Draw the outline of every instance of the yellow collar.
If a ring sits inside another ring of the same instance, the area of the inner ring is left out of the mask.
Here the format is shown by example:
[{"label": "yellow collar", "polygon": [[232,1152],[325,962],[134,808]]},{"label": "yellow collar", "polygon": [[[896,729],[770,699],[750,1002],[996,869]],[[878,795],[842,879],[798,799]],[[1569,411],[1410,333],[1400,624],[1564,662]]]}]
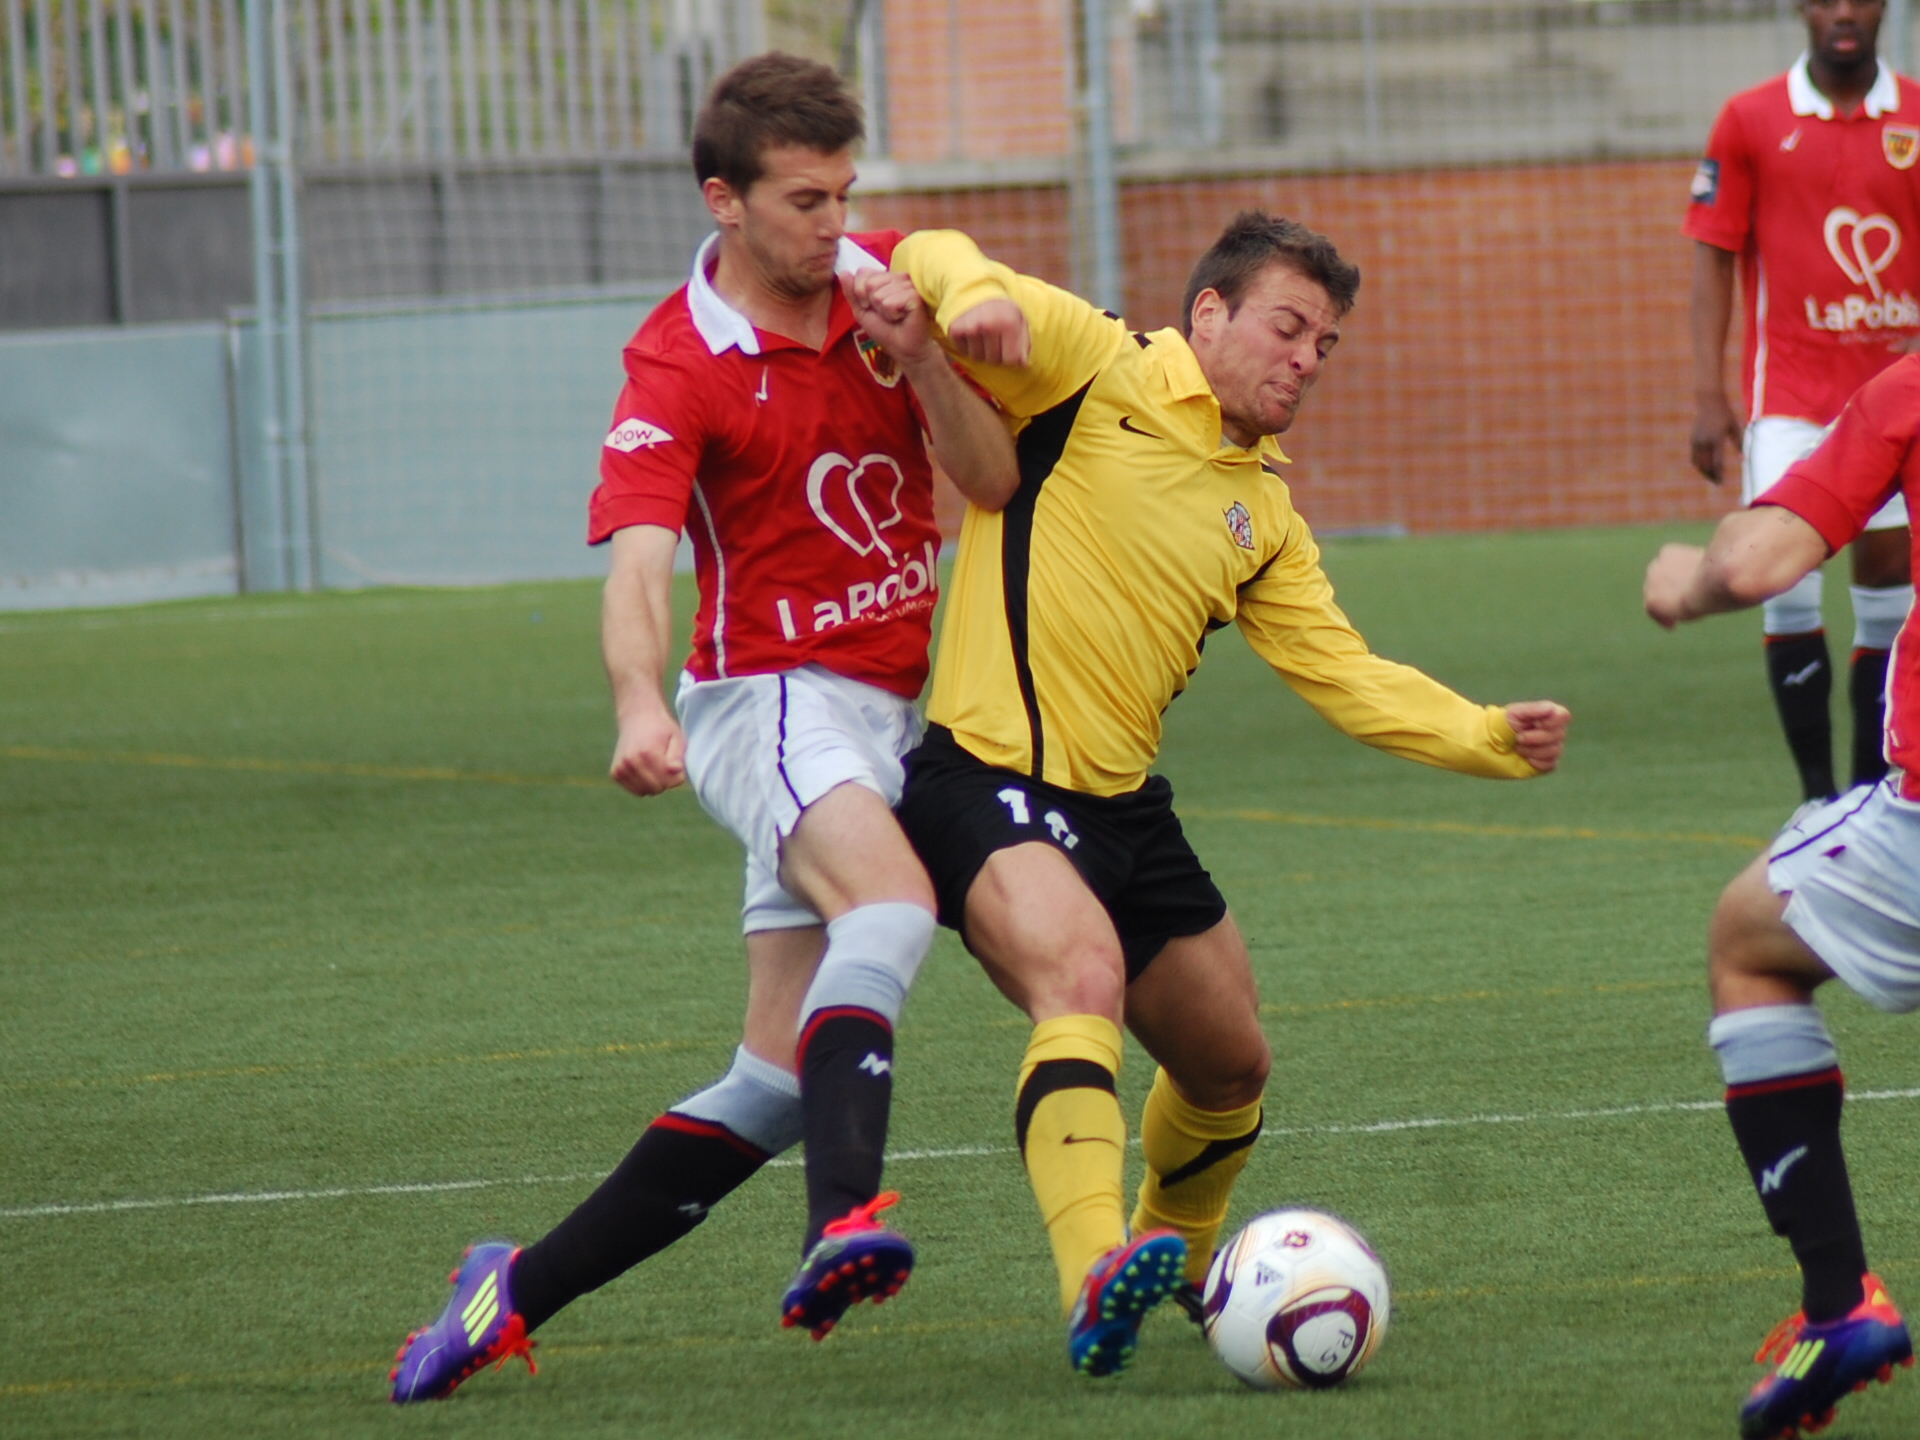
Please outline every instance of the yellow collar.
[{"label": "yellow collar", "polygon": [[[1219,404],[1190,345],[1176,327],[1151,333],[1152,352],[1158,359],[1172,399],[1179,401],[1204,401],[1209,413],[1205,422],[1215,434],[1220,433]],[[1290,460],[1282,451],[1275,436],[1264,436],[1251,448],[1236,447],[1222,437],[1221,450],[1237,450],[1250,461],[1272,460],[1280,464],[1291,464]]]}]

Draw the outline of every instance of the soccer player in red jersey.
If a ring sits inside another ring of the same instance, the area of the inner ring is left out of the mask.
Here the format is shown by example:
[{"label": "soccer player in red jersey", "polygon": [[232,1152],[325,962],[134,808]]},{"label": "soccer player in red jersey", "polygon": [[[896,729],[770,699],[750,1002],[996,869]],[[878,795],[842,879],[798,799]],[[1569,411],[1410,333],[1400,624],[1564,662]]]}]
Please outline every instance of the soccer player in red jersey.
[{"label": "soccer player in red jersey", "polygon": [[[1800,817],[1724,890],[1709,932],[1709,974],[1715,1013],[1707,1035],[1723,1070],[1729,1119],[1767,1216],[1792,1249],[1803,1273],[1803,1310],[1778,1327],[1755,1358],[1772,1366],[1742,1408],[1745,1440],[1772,1440],[1825,1424],[1837,1400],[1913,1358],[1908,1331],[1880,1281],[1869,1273],[1839,1134],[1844,1088],[1835,1048],[1813,999],[1814,990],[1836,976],[1870,1004],[1895,1013],[1920,1008],[1920,624],[1909,614],[1893,641],[1883,752],[1891,768],[1882,779]],[[1751,606],[1784,592],[1861,533],[1891,497],[1920,500],[1920,356],[1909,356],[1881,373],[1849,401],[1829,438],[1749,508],[1724,519],[1707,549],[1669,544],[1648,568],[1646,609],[1663,626]]]},{"label": "soccer player in red jersey", "polygon": [[[1882,0],[1801,0],[1809,47],[1788,73],[1731,98],[1718,118],[1695,178],[1684,232],[1696,241],[1691,307],[1696,413],[1691,439],[1693,464],[1716,485],[1723,475],[1723,442],[1744,443],[1743,498],[1750,503],[1819,442],[1850,394],[1920,340],[1920,92],[1875,57]],[[1905,500],[1896,492],[1854,543],[1852,599],[1856,622],[1848,688],[1853,716],[1852,784],[1871,782],[1885,772],[1880,746],[1888,650],[1912,602]],[[1829,799],[1835,791],[1829,706],[1832,677],[1821,612],[1821,575],[1817,569],[1763,607],[1769,679],[1807,801]],[[1722,368],[1737,263],[1745,305],[1744,380],[1747,420],[1744,434],[1725,393]]]},{"label": "soccer player in red jersey", "polygon": [[[1012,439],[992,407],[950,368],[918,306],[899,319],[849,303],[840,281],[863,270],[884,273],[899,235],[845,233],[861,110],[828,68],[776,53],[747,61],[719,79],[694,128],[694,165],[719,231],[700,248],[689,283],[653,311],[625,351],[626,374],[591,505],[590,540],[612,544],[601,634],[619,724],[611,777],[641,797],[686,784],[747,849],[744,921],[750,980],[743,1041],[726,1076],[657,1117],[613,1174],[546,1237],[523,1251],[493,1243],[468,1251],[441,1319],[408,1339],[393,1378],[396,1402],[445,1395],[482,1365],[528,1351],[527,1335],[562,1307],[681,1237],[770,1157],[804,1140],[809,1214],[800,1270],[782,1302],[782,1322],[824,1336],[853,1302],[890,1296],[911,1270],[912,1248],[876,1217],[896,1196],[878,1194],[891,1097],[894,1024],[935,929],[933,889],[891,811],[903,784],[902,757],[918,743],[939,542],[924,428],[952,479],[974,504],[996,510],[1019,484]],[[671,707],[664,694],[674,553],[683,527],[691,536],[700,595],[692,651]]]}]

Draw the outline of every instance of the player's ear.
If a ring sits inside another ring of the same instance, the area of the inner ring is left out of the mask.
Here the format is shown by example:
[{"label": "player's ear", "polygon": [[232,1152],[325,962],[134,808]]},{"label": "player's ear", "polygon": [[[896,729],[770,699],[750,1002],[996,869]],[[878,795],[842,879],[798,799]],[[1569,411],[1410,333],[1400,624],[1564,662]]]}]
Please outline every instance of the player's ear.
[{"label": "player's ear", "polygon": [[726,228],[738,227],[743,217],[744,197],[725,180],[717,176],[706,179],[702,184],[702,193],[704,202],[718,224]]},{"label": "player's ear", "polygon": [[1196,295],[1190,317],[1190,333],[1193,340],[1207,343],[1215,339],[1220,326],[1227,318],[1227,304],[1217,290],[1207,287]]}]

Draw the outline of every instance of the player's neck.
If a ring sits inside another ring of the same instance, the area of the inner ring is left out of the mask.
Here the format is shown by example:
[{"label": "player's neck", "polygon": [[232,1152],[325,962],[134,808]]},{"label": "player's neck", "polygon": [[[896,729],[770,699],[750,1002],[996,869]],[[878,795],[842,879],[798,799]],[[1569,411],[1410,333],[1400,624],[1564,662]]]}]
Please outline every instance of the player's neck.
[{"label": "player's neck", "polygon": [[723,232],[717,248],[717,260],[709,282],[718,296],[760,330],[776,334],[818,351],[824,345],[828,331],[833,289],[831,285],[809,296],[795,297],[771,285],[740,240]]},{"label": "player's neck", "polygon": [[1877,80],[1878,63],[1876,54],[1868,53],[1847,64],[1838,66],[1816,54],[1810,57],[1808,64],[1808,76],[1817,91],[1834,105],[1837,114],[1849,116],[1859,108]]}]

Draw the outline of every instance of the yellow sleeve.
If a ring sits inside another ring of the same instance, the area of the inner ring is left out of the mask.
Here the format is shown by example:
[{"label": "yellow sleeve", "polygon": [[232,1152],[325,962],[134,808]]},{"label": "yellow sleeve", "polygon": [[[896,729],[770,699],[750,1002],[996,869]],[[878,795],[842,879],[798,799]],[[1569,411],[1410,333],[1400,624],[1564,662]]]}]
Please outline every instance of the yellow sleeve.
[{"label": "yellow sleeve", "polygon": [[1515,737],[1502,707],[1477,705],[1415,669],[1374,655],[1337,605],[1320,562],[1320,553],[1304,521],[1295,514],[1283,549],[1263,574],[1240,591],[1236,619],[1251,647],[1335,729],[1378,749],[1440,768],[1490,778],[1533,778],[1538,772],[1515,751]]},{"label": "yellow sleeve", "polygon": [[1125,326],[1076,296],[987,259],[969,236],[955,230],[913,232],[893,250],[892,269],[910,276],[920,294],[934,312],[935,325],[944,344],[946,328],[961,315],[991,299],[1008,299],[1017,304],[1027,319],[1032,341],[1029,363],[1021,368],[962,362],[967,370],[1011,415],[1024,420],[1053,408],[1086,385],[1112,358],[1126,334]]}]

